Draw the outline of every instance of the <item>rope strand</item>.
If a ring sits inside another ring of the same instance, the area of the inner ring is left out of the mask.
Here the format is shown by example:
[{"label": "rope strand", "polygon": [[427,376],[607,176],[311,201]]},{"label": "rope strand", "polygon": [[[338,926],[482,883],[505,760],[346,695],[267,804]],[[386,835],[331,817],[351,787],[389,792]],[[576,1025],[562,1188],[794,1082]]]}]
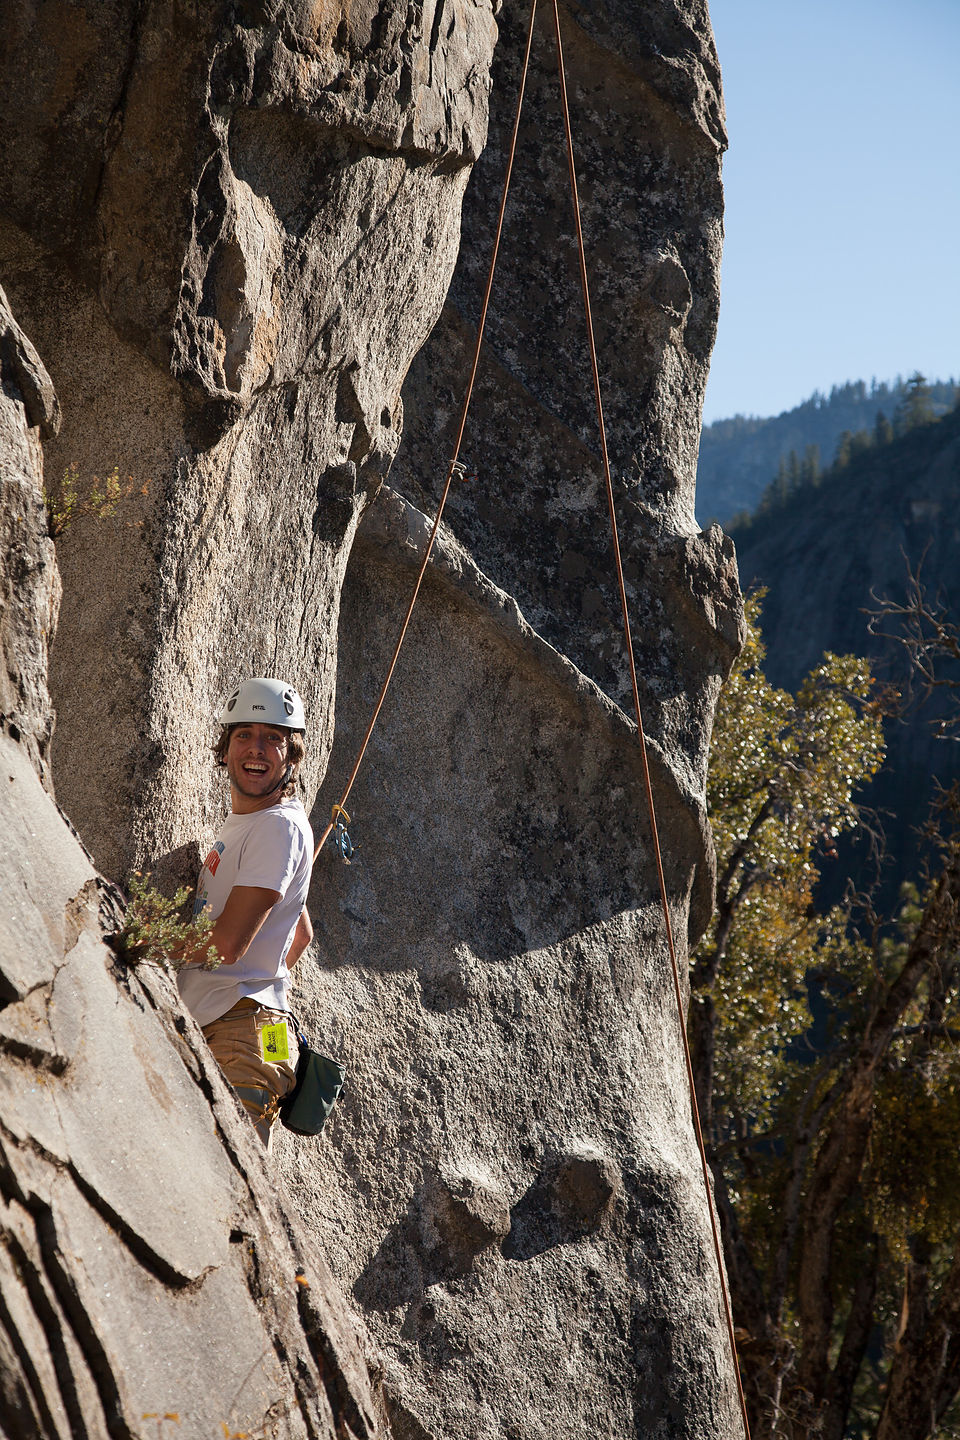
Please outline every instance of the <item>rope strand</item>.
[{"label": "rope strand", "polygon": [[[572,199],[577,236],[580,271],[613,548],[644,781],[659,888],[693,1116],[727,1326],[746,1440],[750,1440],[750,1429],[738,1361],[732,1315],[698,1106],[690,1051],[685,1026],[683,1002],[642,717],[611,476],[590,297],[563,58],[558,0],[552,0],[561,98]],[[345,807],[388,692],[431,555],[458,462],[477,373],[500,244],[530,60],[537,0],[531,0],[526,48],[491,260],[457,437],[435,519],[382,687],[362,742],[334,815]],[[314,861],[333,830],[335,821],[331,820],[315,847]]]},{"label": "rope strand", "polygon": [[643,725],[618,531],[602,401],[573,147],[572,130],[567,96],[558,0],[552,0],[559,79],[571,192],[577,238],[582,291],[588,336],[595,400],[618,586],[621,603],[625,644],[628,661],[652,840],[673,983],[689,1087],[692,1113],[699,1152],[722,1295],[725,1316],[746,1440],[750,1440],[750,1429],[738,1360],[732,1313],[697,1101],[691,1055],[686,1030],[683,1001],[651,782],[646,739]]},{"label": "rope strand", "polygon": [[[458,462],[477,373],[502,233],[506,205],[511,181],[521,114],[529,67],[537,4],[537,0],[531,0],[526,47],[509,152],[486,287],[479,320],[471,368],[462,409],[459,427],[440,502],[407,609],[385,678],[369,724],[339,803],[339,808],[343,809],[352,789],[389,688],[432,551]],[[331,820],[314,849],[314,862],[332,832],[335,822]]]}]

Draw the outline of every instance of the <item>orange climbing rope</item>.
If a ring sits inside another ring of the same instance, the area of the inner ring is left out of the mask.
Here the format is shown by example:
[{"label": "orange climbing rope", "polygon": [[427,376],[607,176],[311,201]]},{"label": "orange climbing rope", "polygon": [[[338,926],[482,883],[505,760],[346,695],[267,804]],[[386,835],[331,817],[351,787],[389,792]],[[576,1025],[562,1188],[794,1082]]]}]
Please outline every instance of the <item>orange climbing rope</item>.
[{"label": "orange climbing rope", "polygon": [[317,844],[314,854],[314,861],[334,828],[338,811],[343,813],[385,699],[431,555],[453,479],[458,470],[458,462],[478,367],[501,238],[505,211],[512,173],[533,37],[537,0],[532,0],[525,53],[512,135],[486,287],[477,332],[472,364],[461,413],[460,423],[444,487],[431,532],[384,682],[354,764],[338,805],[333,806],[332,818]]},{"label": "orange climbing rope", "polygon": [[[682,991],[669,905],[640,703],[604,418],[576,174],[559,15],[558,0],[552,0],[562,112],[596,409],[619,594],[653,848],[694,1123],[722,1295],[726,1323],[746,1440],[750,1440],[750,1429],[737,1354],[733,1319],[696,1093],[691,1056],[686,1032]],[[531,51],[537,0],[531,0],[527,40],[511,141],[489,271],[458,433],[437,512],[386,676],[368,726],[339,803],[333,806],[332,818],[316,846],[314,860],[332,832],[353,787],[390,685],[432,551],[458,462],[477,372],[512,174]]]},{"label": "orange climbing rope", "polygon": [[639,694],[621,555],[601,394],[598,362],[591,307],[564,66],[558,0],[552,0],[559,79],[572,201],[577,237],[580,271],[597,416],[617,578],[621,604],[625,644],[628,661],[654,855],[657,869],[662,909],[694,1123],[705,1189],[728,1334],[746,1440],[750,1440],[750,1428],[737,1353],[734,1326],[710,1177],[697,1100],[691,1056],[686,1030],[682,992],[667,893]]}]

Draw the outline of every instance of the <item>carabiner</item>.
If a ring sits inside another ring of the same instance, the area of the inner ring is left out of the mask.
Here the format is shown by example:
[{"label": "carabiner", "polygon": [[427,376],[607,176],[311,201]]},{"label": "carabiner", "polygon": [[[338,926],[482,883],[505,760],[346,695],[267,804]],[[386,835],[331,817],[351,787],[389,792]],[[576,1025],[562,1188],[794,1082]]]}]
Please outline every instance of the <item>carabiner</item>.
[{"label": "carabiner", "polygon": [[351,823],[350,817],[341,805],[336,804],[332,807],[331,818],[335,823],[335,829],[331,835],[331,842],[345,864],[350,864],[353,857],[358,847],[354,845],[347,830],[347,825]]}]

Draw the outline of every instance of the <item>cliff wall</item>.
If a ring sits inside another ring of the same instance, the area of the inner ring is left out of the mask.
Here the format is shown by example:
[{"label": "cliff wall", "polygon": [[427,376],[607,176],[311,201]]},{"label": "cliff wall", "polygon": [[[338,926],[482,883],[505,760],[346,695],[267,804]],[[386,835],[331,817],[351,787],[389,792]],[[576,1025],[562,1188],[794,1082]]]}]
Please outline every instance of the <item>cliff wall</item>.
[{"label": "cliff wall", "polygon": [[[447,0],[442,26],[432,4],[330,6],[208,3],[190,11],[160,3],[63,7],[50,1],[19,10],[4,62],[3,147],[17,162],[3,171],[0,265],[15,310],[49,367],[66,419],[47,459],[53,476],[76,464],[82,488],[118,466],[132,498],[109,524],[78,520],[59,546],[65,593],[50,674],[60,720],[56,746],[60,796],[106,873],[123,877],[135,863],[172,855],[171,869],[192,872],[196,837],[216,812],[205,750],[209,701],[247,671],[296,673],[313,718],[309,785],[322,775],[332,731],[338,595],[350,542],[363,508],[386,474],[400,437],[399,387],[438,313],[455,262],[463,187],[486,133],[489,67],[496,31],[489,4]],[[107,722],[112,739],[92,752],[86,737]]]},{"label": "cliff wall", "polygon": [[[319,1146],[282,1136],[278,1170],[305,1224],[369,1326],[395,1436],[736,1435],[729,1358],[685,1089],[632,722],[624,715],[624,670],[590,414],[554,94],[544,33],[536,53],[520,177],[467,456],[479,478],[457,494],[392,693],[355,795],[360,853],[353,867],[322,856],[311,900],[318,944],[298,969],[297,1003],[310,1029],[342,1042],[351,1075],[342,1105]],[[225,801],[207,760],[212,706],[238,677],[253,670],[295,677],[311,713],[308,795],[325,823],[383,672],[447,456],[517,77],[521,14],[468,0],[322,7],[245,0],[228,8],[49,4],[22,10],[7,53],[3,141],[19,162],[4,175],[0,263],[16,312],[51,370],[65,418],[47,445],[48,484],[75,465],[82,489],[118,466],[124,497],[114,514],[77,517],[58,540],[64,592],[51,672],[58,719],[52,757],[58,796],[105,873],[121,878],[137,863],[187,877]],[[722,107],[706,6],[610,3],[562,9],[626,562],[676,935],[698,934],[707,920],[713,864],[702,795],[713,702],[741,636],[733,551],[716,529],[700,535],[692,518],[696,435],[718,300]],[[408,369],[440,314],[457,253],[463,192],[485,137],[493,63],[492,142],[468,192],[466,242],[442,320],[408,379]]]},{"label": "cliff wall", "polygon": [[369,1376],[361,1337],[316,1246],[285,1211],[259,1145],[192,1021],[182,1013],[171,977],[157,968],[125,969],[103,942],[120,918],[115,898],[44,788],[50,709],[43,663],[45,640],[55,618],[59,583],[43,510],[40,435],[56,426],[57,406],[50,379],[0,293],[0,521],[4,604],[0,632],[0,885],[4,921],[0,936],[0,1432],[10,1440],[232,1434],[374,1440],[389,1433],[378,1391]]},{"label": "cliff wall", "polygon": [[[476,478],[454,487],[439,548],[350,809],[361,851],[348,869],[330,853],[319,860],[311,899],[321,966],[300,978],[314,1022],[333,1044],[342,1032],[351,1078],[323,1166],[306,1168],[290,1145],[284,1173],[384,1350],[386,1391],[398,1434],[413,1437],[737,1434],[727,1350],[695,1152],[633,727],[600,468],[550,27],[545,16],[537,37],[489,329],[462,456]],[[693,522],[696,427],[716,318],[722,124],[715,62],[707,24],[683,24],[673,7],[605,5],[562,12],[608,424],[657,805],[678,936],[698,935],[709,914],[713,867],[702,807],[709,726],[718,686],[738,643],[739,606],[732,550],[717,529],[700,535]],[[490,140],[466,192],[460,257],[443,314],[404,384],[404,438],[386,486],[360,525],[348,569],[340,620],[336,743],[314,822],[323,825],[348,773],[386,666],[453,445],[485,276],[523,51],[524,8],[505,7],[494,64]]]}]

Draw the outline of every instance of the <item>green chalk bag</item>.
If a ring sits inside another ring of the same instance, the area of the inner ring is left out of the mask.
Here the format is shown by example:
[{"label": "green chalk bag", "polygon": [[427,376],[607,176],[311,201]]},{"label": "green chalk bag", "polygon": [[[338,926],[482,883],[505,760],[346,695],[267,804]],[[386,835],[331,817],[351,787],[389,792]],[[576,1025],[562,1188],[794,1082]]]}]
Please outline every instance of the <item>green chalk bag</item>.
[{"label": "green chalk bag", "polygon": [[295,1087],[279,1103],[279,1118],[285,1128],[301,1136],[314,1136],[320,1133],[341,1091],[345,1076],[344,1068],[336,1061],[312,1049],[298,1027],[299,1049]]}]

